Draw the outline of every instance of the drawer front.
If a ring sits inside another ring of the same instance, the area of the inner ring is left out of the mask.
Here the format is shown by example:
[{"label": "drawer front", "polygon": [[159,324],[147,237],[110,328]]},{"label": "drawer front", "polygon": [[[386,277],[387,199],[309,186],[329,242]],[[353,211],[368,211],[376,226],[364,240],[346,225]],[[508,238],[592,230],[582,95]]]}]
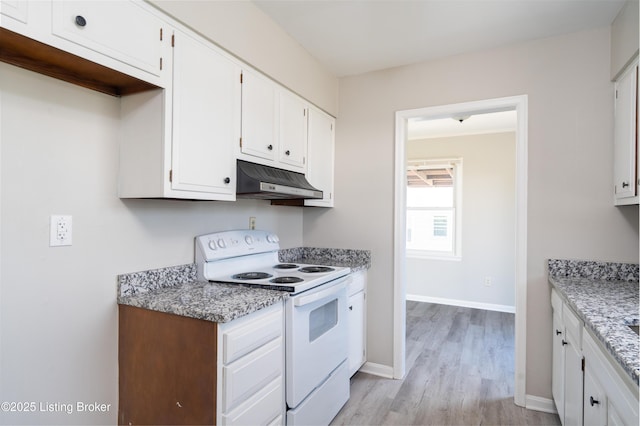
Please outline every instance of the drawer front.
[{"label": "drawer front", "polygon": [[223,329],[224,364],[228,364],[249,353],[267,343],[283,335],[283,313],[281,309],[277,309],[259,318],[243,323],[238,326],[228,329]]},{"label": "drawer front", "polygon": [[553,309],[558,315],[562,316],[563,303],[562,300],[555,289],[552,289],[551,296],[551,304]]},{"label": "drawer front", "polygon": [[582,337],[583,322],[577,317],[569,307],[565,305],[563,309],[563,315],[562,313],[563,320],[565,327],[566,332],[570,334],[574,337],[577,344],[581,347]]},{"label": "drawer front", "polygon": [[278,338],[246,356],[229,365],[223,367],[223,387],[224,391],[222,412],[228,412],[238,406],[271,382],[283,375],[283,340]]},{"label": "drawer front", "polygon": [[222,423],[225,425],[262,425],[271,424],[278,419],[282,420],[282,414],[284,410],[284,391],[282,378],[278,378],[269,384],[248,400],[229,413],[222,415]]},{"label": "drawer front", "polygon": [[161,73],[160,67],[161,47],[160,32],[163,24],[159,19],[133,2],[127,1],[110,2],[74,1],[53,1],[52,6],[52,31],[54,35],[157,76]]}]

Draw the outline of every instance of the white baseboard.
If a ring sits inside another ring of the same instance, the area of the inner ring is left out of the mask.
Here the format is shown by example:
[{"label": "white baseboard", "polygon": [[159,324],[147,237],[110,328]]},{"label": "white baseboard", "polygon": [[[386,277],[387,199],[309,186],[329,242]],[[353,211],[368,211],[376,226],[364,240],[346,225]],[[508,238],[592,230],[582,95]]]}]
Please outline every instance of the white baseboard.
[{"label": "white baseboard", "polygon": [[552,413],[557,414],[557,410],[553,399],[538,397],[539,396],[526,395],[526,408],[529,409],[548,413]]},{"label": "white baseboard", "polygon": [[506,305],[492,304],[470,301],[424,296],[421,295],[407,294],[405,299],[413,301],[432,303],[456,306],[495,311],[511,313],[515,313],[515,306]]},{"label": "white baseboard", "polygon": [[359,370],[361,372],[374,375],[379,376],[384,378],[393,379],[393,368],[389,366],[370,362],[366,362]]}]

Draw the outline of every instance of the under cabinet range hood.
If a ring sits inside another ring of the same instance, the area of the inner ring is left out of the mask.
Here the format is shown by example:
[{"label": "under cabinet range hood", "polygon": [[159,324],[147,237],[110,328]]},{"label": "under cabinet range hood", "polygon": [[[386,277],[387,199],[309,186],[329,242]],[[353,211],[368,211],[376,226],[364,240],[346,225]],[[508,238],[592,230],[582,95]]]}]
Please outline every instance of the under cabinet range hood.
[{"label": "under cabinet range hood", "polygon": [[272,200],[315,199],[323,199],[323,192],[313,187],[306,179],[304,174],[254,163],[247,162],[242,160],[237,160],[237,183],[236,192],[237,198],[246,198]]}]

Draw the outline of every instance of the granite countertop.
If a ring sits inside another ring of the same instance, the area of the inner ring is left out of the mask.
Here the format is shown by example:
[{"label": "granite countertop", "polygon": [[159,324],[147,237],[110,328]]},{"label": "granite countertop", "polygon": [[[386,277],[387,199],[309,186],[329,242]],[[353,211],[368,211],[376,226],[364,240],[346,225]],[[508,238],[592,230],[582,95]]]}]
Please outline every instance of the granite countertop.
[{"label": "granite countertop", "polygon": [[352,272],[369,269],[371,266],[371,252],[368,250],[344,249],[317,248],[307,247],[298,247],[300,248],[282,249],[279,252],[279,261],[289,263],[298,263],[320,265],[330,266],[349,267]]},{"label": "granite countertop", "polygon": [[[143,308],[156,311],[221,323],[228,322],[274,304],[289,297],[288,293],[279,291],[247,287],[239,285],[203,282],[197,280],[196,264],[186,264],[177,266],[118,275],[118,304]],[[279,250],[279,258],[280,262],[290,262],[349,267],[354,271],[370,268],[370,250],[303,248]]]},{"label": "granite countertop", "polygon": [[639,289],[637,267],[629,269],[630,265],[599,262],[583,262],[583,268],[575,261],[549,260],[549,281],[569,306],[576,312],[587,328],[606,348],[610,354],[626,372],[634,383],[638,386],[640,373],[640,337],[627,326],[639,324]]},{"label": "granite countertop", "polygon": [[233,285],[197,281],[196,267],[194,263],[172,267],[157,269],[118,276],[118,304],[125,305],[215,322],[225,323],[274,304],[287,298],[288,294],[284,292]]}]

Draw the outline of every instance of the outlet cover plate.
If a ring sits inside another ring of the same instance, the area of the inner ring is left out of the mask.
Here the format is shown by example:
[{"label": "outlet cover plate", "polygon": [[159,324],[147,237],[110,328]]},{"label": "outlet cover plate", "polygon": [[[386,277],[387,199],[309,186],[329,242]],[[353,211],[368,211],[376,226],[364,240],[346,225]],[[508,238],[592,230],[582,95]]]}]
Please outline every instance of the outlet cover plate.
[{"label": "outlet cover plate", "polygon": [[72,215],[51,215],[50,220],[50,247],[65,246],[72,246]]}]

